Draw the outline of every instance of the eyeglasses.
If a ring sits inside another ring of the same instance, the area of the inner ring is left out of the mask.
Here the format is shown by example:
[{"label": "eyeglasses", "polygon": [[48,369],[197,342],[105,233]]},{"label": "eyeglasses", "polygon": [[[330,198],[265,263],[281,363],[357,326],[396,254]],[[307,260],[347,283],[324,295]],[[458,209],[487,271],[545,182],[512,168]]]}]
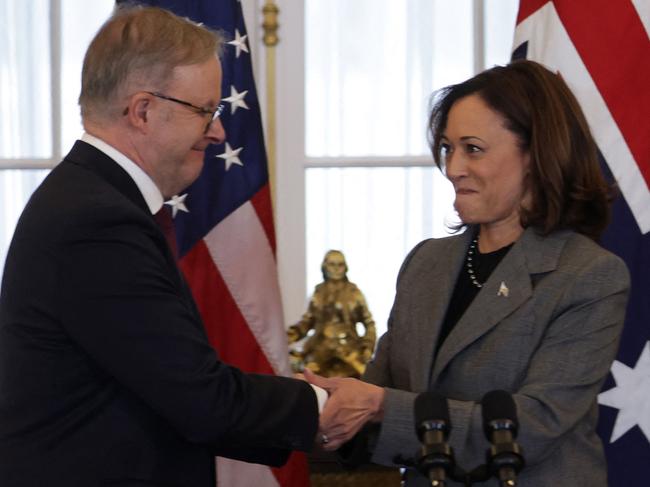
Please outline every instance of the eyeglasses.
[{"label": "eyeglasses", "polygon": [[166,100],[174,102],[194,109],[196,113],[203,115],[208,115],[210,119],[205,129],[204,134],[209,130],[210,126],[223,112],[225,108],[225,104],[220,103],[214,111],[204,108],[182,100],[164,95],[160,93],[156,92],[144,91],[147,93],[155,97]]}]

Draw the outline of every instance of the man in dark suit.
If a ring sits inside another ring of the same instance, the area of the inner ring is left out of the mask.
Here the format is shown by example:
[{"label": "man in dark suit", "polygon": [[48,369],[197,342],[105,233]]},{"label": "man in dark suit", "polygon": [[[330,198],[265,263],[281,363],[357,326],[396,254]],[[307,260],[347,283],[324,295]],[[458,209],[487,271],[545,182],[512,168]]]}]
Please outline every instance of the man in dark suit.
[{"label": "man in dark suit", "polygon": [[191,22],[156,8],[131,8],[118,10],[92,41],[84,61],[80,102],[85,134],[33,195],[19,221],[7,258],[0,300],[0,486],[27,486],[215,486],[214,455],[273,465],[283,464],[290,450],[311,450],[318,427],[317,389],[305,382],[287,378],[246,374],[221,362],[208,343],[199,314],[162,233],[152,217],[161,207],[164,199],[180,192],[199,176],[208,144],[224,142],[225,134],[219,119],[221,70],[217,55],[221,42],[217,35]]}]

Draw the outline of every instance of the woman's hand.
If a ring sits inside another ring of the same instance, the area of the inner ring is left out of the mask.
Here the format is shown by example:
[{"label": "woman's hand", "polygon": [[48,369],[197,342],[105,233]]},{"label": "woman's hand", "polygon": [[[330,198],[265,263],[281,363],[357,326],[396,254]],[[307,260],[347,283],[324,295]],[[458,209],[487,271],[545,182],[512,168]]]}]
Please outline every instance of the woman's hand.
[{"label": "woman's hand", "polygon": [[329,397],[321,414],[319,424],[320,441],[323,449],[327,451],[334,451],[350,439],[368,422],[380,422],[383,415],[384,389],[378,386],[360,381],[352,378],[325,378],[317,375],[306,369],[303,373],[307,381],[328,391]]}]

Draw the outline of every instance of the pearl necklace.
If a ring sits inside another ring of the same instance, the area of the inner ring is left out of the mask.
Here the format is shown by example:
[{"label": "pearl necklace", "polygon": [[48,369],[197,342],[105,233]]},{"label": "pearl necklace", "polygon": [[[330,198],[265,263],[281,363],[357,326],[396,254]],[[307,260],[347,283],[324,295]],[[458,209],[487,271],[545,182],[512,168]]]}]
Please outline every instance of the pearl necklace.
[{"label": "pearl necklace", "polygon": [[482,288],[483,284],[479,282],[475,274],[473,267],[473,257],[475,254],[478,242],[478,236],[472,240],[467,253],[466,263],[466,267],[470,280],[474,286],[478,288]]}]

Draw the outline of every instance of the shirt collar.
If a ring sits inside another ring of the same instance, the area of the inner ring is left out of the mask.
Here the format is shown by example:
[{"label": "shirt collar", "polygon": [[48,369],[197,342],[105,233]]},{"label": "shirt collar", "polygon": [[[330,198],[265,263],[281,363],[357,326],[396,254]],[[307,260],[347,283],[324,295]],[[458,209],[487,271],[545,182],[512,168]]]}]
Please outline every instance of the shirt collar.
[{"label": "shirt collar", "polygon": [[102,140],[94,136],[84,132],[81,138],[82,141],[88,143],[108,156],[118,164],[132,179],[141,193],[151,213],[154,214],[160,210],[164,201],[162,194],[151,178],[136,164],[126,156]]}]

